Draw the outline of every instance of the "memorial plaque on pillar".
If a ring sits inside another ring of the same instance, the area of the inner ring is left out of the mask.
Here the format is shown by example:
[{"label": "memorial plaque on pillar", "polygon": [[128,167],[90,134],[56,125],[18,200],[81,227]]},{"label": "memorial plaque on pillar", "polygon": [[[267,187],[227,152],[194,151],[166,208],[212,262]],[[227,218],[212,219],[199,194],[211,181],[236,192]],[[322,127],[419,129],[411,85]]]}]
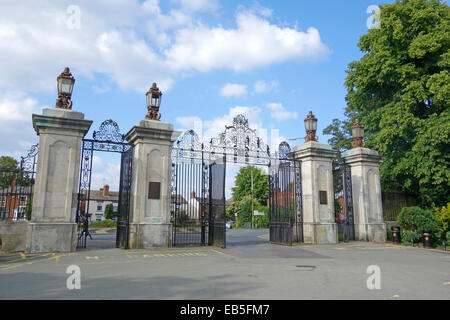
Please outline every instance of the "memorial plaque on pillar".
[{"label": "memorial plaque on pillar", "polygon": [[159,200],[160,198],[160,182],[149,182],[149,188],[148,195],[148,199],[152,199]]},{"label": "memorial plaque on pillar", "polygon": [[325,191],[319,191],[320,204],[323,205],[327,205],[327,192]]}]

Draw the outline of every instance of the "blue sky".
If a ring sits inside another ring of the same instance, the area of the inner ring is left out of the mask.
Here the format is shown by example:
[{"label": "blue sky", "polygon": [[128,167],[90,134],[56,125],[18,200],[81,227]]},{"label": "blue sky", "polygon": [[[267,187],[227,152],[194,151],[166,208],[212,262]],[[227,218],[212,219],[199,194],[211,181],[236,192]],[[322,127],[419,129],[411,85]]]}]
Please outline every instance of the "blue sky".
[{"label": "blue sky", "polygon": [[[43,107],[54,107],[56,96],[56,76],[68,65],[76,79],[73,95],[73,109],[85,113],[86,118],[94,121],[88,137],[97,129],[102,121],[110,118],[117,121],[124,134],[146,114],[145,93],[155,80],[163,92],[161,109],[162,121],[173,123],[176,129],[189,129],[201,121],[206,138],[221,131],[237,112],[244,112],[254,128],[266,131],[269,138],[272,130],[279,130],[280,140],[305,136],[303,120],[310,109],[319,120],[319,141],[326,142],[327,138],[320,133],[335,118],[342,118],[345,105],[345,71],[349,62],[359,59],[362,55],[357,46],[358,38],[367,31],[368,7],[394,1],[360,0],[332,1],[295,1],[175,0],[159,1],[153,0],[45,1],[5,0],[0,3],[0,134],[0,154],[18,157],[39,140],[32,128],[31,113],[40,113]],[[115,185],[115,172],[118,167],[118,157],[98,154],[95,187],[105,182]],[[303,142],[299,141],[290,142],[292,147]]]}]

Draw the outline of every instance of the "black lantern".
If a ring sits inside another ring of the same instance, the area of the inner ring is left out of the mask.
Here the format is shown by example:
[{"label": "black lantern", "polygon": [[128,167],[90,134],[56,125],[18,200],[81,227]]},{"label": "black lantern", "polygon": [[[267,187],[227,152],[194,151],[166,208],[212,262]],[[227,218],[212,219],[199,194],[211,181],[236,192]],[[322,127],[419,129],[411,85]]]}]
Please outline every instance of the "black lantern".
[{"label": "black lantern", "polygon": [[361,147],[365,147],[365,144],[363,140],[364,134],[364,126],[361,124],[360,124],[358,119],[357,119],[352,127],[352,132],[353,140],[352,147],[355,148]]},{"label": "black lantern", "polygon": [[152,86],[146,94],[148,112],[146,116],[145,115],[146,120],[160,120],[161,114],[159,113],[159,109],[161,101],[162,94],[158,87],[157,87],[156,83],[153,83]]},{"label": "black lantern", "polygon": [[71,97],[75,80],[67,66],[65,69],[57,78],[58,98],[56,102],[56,108],[71,109],[72,105]]},{"label": "black lantern", "polygon": [[312,141],[316,141],[319,139],[316,135],[317,125],[318,120],[313,114],[311,110],[304,120],[306,132],[307,133],[306,138],[306,142]]}]

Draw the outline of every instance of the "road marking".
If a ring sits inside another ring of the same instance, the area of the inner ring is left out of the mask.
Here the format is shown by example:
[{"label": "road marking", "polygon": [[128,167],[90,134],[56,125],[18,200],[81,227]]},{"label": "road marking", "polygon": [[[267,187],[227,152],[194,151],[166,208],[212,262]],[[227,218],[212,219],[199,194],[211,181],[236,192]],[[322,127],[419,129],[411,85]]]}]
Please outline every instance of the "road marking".
[{"label": "road marking", "polygon": [[214,252],[224,255],[226,254],[222,252],[214,249],[210,249],[210,251]]},{"label": "road marking", "polygon": [[443,284],[444,286],[449,285],[450,285],[450,282],[444,282]]},{"label": "road marking", "polygon": [[401,298],[399,297],[401,296],[396,294],[391,297],[393,298]]},{"label": "road marking", "polygon": [[89,257],[91,256],[86,256],[85,259],[88,260],[94,259],[97,260],[100,258],[97,256]]},{"label": "road marking", "polygon": [[49,258],[47,259],[50,260],[54,260],[58,262],[59,260],[62,256],[63,255],[58,255],[54,254]]},{"label": "road marking", "polygon": [[26,259],[26,255],[22,252],[19,253],[22,259]]}]

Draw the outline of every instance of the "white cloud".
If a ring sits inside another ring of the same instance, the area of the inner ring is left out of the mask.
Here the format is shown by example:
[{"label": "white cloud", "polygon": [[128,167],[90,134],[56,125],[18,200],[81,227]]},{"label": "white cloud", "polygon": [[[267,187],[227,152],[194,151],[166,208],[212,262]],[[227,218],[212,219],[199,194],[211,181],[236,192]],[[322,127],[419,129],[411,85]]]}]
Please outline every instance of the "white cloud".
[{"label": "white cloud", "polygon": [[265,93],[271,90],[275,90],[279,85],[278,81],[275,81],[267,82],[263,80],[258,80],[260,81],[255,82],[253,88],[255,93]]},{"label": "white cloud", "polygon": [[297,119],[298,117],[298,113],[296,112],[291,112],[286,110],[281,103],[269,103],[265,106],[271,111],[271,117],[275,119],[276,121],[280,122],[288,120]]},{"label": "white cloud", "polygon": [[305,32],[272,24],[266,18],[271,15],[271,9],[263,8],[236,13],[236,28],[212,27],[204,24],[195,12],[218,8],[218,1],[196,0],[177,0],[180,4],[180,9],[169,9],[167,13],[163,13],[157,0],[100,0],[94,1],[80,0],[75,3],[80,9],[80,29],[69,29],[66,22],[71,17],[66,8],[74,4],[72,0],[49,2],[17,0],[2,0],[0,6],[0,87],[16,90],[24,90],[24,84],[28,92],[55,91],[55,77],[68,65],[76,76],[94,77],[96,73],[107,74],[123,88],[144,91],[156,80],[162,90],[168,90],[180,74],[188,70],[206,71],[223,68],[241,71],[287,61],[315,57],[328,53],[328,49],[321,41],[319,32],[312,27]]},{"label": "white cloud", "polygon": [[318,30],[312,27],[308,28],[307,32],[303,32],[296,29],[274,25],[265,19],[251,13],[239,13],[236,19],[237,29],[226,29],[222,27],[209,28],[203,25],[199,25],[192,28],[181,29],[176,31],[175,42],[165,53],[170,67],[179,70],[193,69],[204,72],[221,68],[229,68],[236,71],[243,71],[272,64],[293,60],[308,59],[328,55],[329,50],[321,41]]},{"label": "white cloud", "polygon": [[119,187],[120,171],[120,163],[115,163],[106,161],[99,156],[94,155],[93,158],[91,182],[91,190],[98,190],[106,184],[110,186],[110,191],[118,191]]},{"label": "white cloud", "polygon": [[19,159],[20,157],[25,155],[26,151],[30,149],[31,146],[37,143],[38,139],[35,132],[32,127],[32,120],[31,115],[34,113],[39,113],[41,108],[38,105],[37,100],[22,93],[0,93],[0,138],[0,145],[1,155],[8,155]]},{"label": "white cloud", "polygon": [[220,95],[224,97],[240,97],[247,94],[247,89],[246,85],[228,83],[223,87],[222,87],[220,91]]},{"label": "white cloud", "polygon": [[95,1],[79,0],[76,4],[80,9],[80,29],[68,29],[67,22],[70,16],[66,11],[68,6],[74,3],[70,0],[63,0],[55,2],[25,1],[21,0],[16,1],[6,0],[0,2],[0,61],[0,87],[23,90],[24,82],[27,78],[26,91],[45,91],[50,92],[55,89],[56,76],[63,70],[66,65],[72,67],[75,77],[84,76],[93,77],[95,73],[107,74],[123,88],[141,91],[147,89],[153,81],[160,82],[159,88],[167,90],[173,82],[173,75],[169,72],[159,51],[159,46],[173,42],[169,32],[175,28],[188,27],[192,20],[188,14],[173,9],[167,14],[162,14],[157,0],[149,0],[142,2],[135,0],[101,0]]}]

